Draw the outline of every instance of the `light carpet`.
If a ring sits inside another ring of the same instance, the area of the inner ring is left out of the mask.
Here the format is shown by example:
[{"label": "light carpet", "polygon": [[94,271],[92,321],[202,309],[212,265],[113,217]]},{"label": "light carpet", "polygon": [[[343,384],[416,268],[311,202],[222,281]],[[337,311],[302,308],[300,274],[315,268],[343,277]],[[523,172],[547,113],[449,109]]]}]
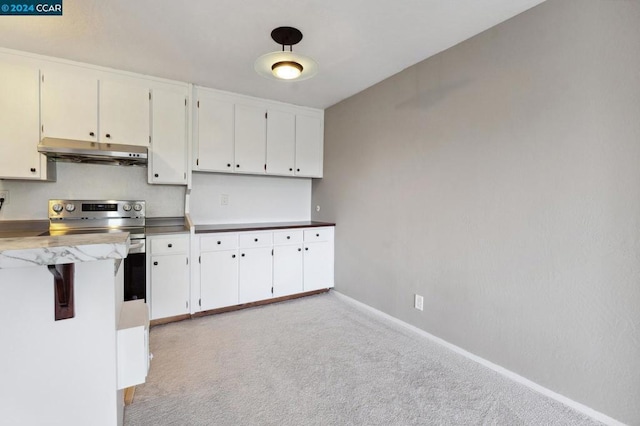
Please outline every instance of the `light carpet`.
[{"label": "light carpet", "polygon": [[596,425],[600,423],[554,400],[535,392],[426,339],[418,334],[345,301],[331,292],[281,303],[159,326],[151,330],[150,344],[154,357],[146,384],[137,387],[134,402],[125,409],[125,425],[467,425],[488,424],[511,425]]}]

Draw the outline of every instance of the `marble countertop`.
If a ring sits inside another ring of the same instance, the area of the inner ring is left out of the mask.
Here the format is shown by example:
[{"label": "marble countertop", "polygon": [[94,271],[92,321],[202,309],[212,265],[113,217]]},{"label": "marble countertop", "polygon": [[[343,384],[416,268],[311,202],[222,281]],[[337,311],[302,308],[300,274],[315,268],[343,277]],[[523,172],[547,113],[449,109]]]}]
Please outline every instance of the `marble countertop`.
[{"label": "marble countertop", "polygon": [[129,233],[106,233],[104,234],[83,234],[59,236],[36,236],[13,238],[0,238],[0,269],[59,264],[84,262],[109,259],[121,259],[126,258],[130,244]]}]

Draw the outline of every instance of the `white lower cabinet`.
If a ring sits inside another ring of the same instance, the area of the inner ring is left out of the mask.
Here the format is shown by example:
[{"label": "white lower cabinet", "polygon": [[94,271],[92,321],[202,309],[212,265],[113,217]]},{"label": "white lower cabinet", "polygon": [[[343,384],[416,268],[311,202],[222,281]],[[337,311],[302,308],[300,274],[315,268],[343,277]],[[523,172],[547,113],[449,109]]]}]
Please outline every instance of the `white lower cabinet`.
[{"label": "white lower cabinet", "polygon": [[200,268],[201,273],[200,288],[201,295],[200,304],[202,310],[209,310],[223,307],[236,305],[239,303],[238,280],[238,249],[208,252],[202,252],[200,258],[201,263]]},{"label": "white lower cabinet", "polygon": [[272,298],[272,247],[270,247],[240,249],[239,278],[239,302],[242,304]]},{"label": "white lower cabinet", "polygon": [[151,249],[148,257],[149,269],[150,295],[151,315],[152,320],[181,315],[189,313],[189,271],[188,240],[189,236],[185,234],[172,236],[151,236],[147,238],[148,245]]},{"label": "white lower cabinet", "polygon": [[318,228],[288,229],[275,231],[214,233],[200,235],[198,246],[200,250],[199,281],[194,283],[195,288],[199,287],[200,295],[200,310],[204,311],[302,293],[309,291],[331,288],[334,286],[334,266],[333,227],[316,227]]}]

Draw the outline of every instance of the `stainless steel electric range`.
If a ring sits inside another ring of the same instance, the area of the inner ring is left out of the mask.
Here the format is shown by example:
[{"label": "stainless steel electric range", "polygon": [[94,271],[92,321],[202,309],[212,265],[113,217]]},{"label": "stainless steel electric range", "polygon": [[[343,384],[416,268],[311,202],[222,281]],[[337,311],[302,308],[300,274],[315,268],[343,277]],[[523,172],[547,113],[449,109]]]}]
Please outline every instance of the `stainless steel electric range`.
[{"label": "stainless steel electric range", "polygon": [[124,260],[124,300],[146,299],[146,251],[145,226],[146,202],[139,200],[49,200],[48,214],[49,218],[49,236],[60,235],[114,232],[129,232],[131,243],[128,257]]}]

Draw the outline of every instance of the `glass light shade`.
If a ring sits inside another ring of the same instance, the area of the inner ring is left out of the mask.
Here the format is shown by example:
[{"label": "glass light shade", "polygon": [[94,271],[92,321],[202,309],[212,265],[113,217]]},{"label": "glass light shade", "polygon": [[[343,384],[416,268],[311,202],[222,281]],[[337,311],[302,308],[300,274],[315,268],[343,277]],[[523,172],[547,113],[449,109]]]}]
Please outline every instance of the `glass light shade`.
[{"label": "glass light shade", "polygon": [[[312,58],[292,52],[284,51],[278,51],[264,54],[256,60],[254,66],[256,72],[266,78],[278,81],[301,81],[313,77],[318,71],[318,65]],[[288,64],[294,63],[300,66],[300,70],[296,73],[295,65],[288,68],[295,68],[289,70],[293,76],[287,79],[276,75],[276,70],[280,71],[281,68],[286,69],[286,67],[278,65],[283,63]]]},{"label": "glass light shade", "polygon": [[294,79],[299,77],[303,70],[303,66],[296,62],[290,61],[283,61],[275,63],[271,66],[273,75],[279,78],[287,80]]}]

